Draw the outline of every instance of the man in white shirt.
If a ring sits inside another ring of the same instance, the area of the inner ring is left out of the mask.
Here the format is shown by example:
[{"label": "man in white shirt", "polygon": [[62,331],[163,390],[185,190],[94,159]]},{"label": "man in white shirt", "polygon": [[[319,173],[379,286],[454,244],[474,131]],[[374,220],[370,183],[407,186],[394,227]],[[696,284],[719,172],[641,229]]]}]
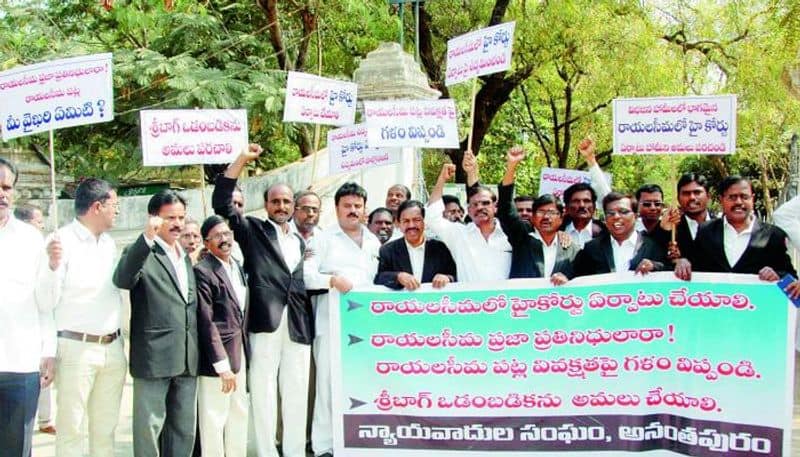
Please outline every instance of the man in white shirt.
[{"label": "man in white shirt", "polygon": [[321,209],[321,200],[315,192],[308,190],[295,192],[294,199],[295,203],[294,210],[292,217],[291,229],[297,233],[308,243],[312,237],[320,233],[321,231],[318,226]]},{"label": "man in white shirt", "polygon": [[0,157],[0,254],[4,260],[0,264],[0,360],[0,451],[5,457],[30,457],[34,422],[40,386],[48,386],[52,381],[55,362],[55,336],[52,327],[52,319],[45,310],[40,309],[35,298],[35,285],[44,250],[42,235],[32,226],[16,219],[12,213],[15,186],[18,179],[18,171],[12,162]]},{"label": "man in white shirt", "polygon": [[[326,229],[311,240],[312,255],[305,261],[304,274],[305,285],[309,290],[330,289],[334,288],[343,294],[357,286],[371,285],[377,271],[380,242],[361,222],[365,209],[367,197],[366,191],[356,183],[349,182],[342,185],[337,191],[334,198],[338,223]],[[315,316],[316,337],[312,346],[316,365],[316,396],[314,406],[312,426],[312,448],[316,456],[332,456],[333,442],[331,400],[330,334],[329,321],[329,294],[318,295]]]},{"label": "man in white shirt", "polygon": [[383,244],[384,244],[391,240],[402,238],[402,231],[394,227],[394,215],[390,209],[383,207],[379,207],[370,212],[367,222],[367,227],[379,240]]},{"label": "man in white shirt", "polygon": [[[497,198],[489,188],[481,186],[468,198],[468,212],[472,220],[468,225],[451,222],[443,217],[444,206],[442,198],[444,184],[455,176],[455,164],[445,164],[432,191],[425,217],[425,224],[449,249],[456,263],[459,282],[498,280],[508,279],[510,270],[512,248],[495,217]],[[468,184],[478,183],[477,165],[473,154],[466,152],[464,158],[464,168],[468,173]]]},{"label": "man in white shirt", "polygon": [[594,218],[597,203],[601,202],[606,195],[611,192],[611,188],[603,172],[596,160],[595,151],[596,146],[593,140],[586,138],[579,143],[578,148],[580,154],[586,160],[591,181],[590,183],[575,183],[564,190],[563,199],[566,210],[566,216],[562,225],[561,230],[565,231],[578,246],[582,248],[586,242],[601,235],[605,230],[604,224]]},{"label": "man in white shirt", "polygon": [[47,247],[47,264],[41,268],[36,294],[40,304],[54,313],[58,339],[56,388],[57,386],[56,453],[60,456],[83,456],[83,419],[88,421],[90,454],[94,456],[113,455],[115,430],[118,422],[120,404],[127,368],[127,364],[120,332],[121,296],[119,289],[111,281],[117,258],[115,241],[107,232],[112,228],[119,210],[118,196],[108,182],[91,178],[81,182],[76,191],[74,204],[76,219],[51,235]]},{"label": "man in white shirt", "polygon": [[179,238],[184,226],[186,211],[186,200],[172,189],[165,189],[153,195],[148,204],[149,217],[143,234],[123,252],[113,278],[114,284],[121,288],[130,290],[131,304],[130,345],[130,371],[133,378],[133,447],[135,457],[178,456],[189,456],[194,446],[196,426],[196,400],[198,353],[196,284],[190,260],[179,244]]},{"label": "man in white shirt", "polygon": [[[773,218],[775,225],[784,230],[789,238],[795,250],[800,250],[800,195],[798,195],[778,207],[773,214]],[[787,291],[793,299],[800,298],[800,279],[796,279],[787,289]]]}]

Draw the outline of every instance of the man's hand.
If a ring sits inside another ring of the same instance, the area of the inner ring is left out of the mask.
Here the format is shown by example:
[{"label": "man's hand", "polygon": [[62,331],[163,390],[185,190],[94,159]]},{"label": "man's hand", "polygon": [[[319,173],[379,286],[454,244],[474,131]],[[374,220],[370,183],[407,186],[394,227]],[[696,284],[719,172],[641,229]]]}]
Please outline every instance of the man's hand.
[{"label": "man's hand", "polygon": [[408,273],[404,272],[400,272],[397,276],[398,283],[402,285],[406,290],[415,290],[420,287],[420,282],[412,275]]},{"label": "man's hand", "polygon": [[242,152],[241,156],[244,160],[244,161],[248,163],[253,161],[257,159],[263,152],[263,148],[259,145],[254,143],[250,143],[247,150]]},{"label": "man's hand", "polygon": [[669,241],[667,247],[667,258],[676,263],[676,261],[681,259],[683,257],[678,245],[677,242]]},{"label": "man's hand", "polygon": [[595,153],[596,146],[594,141],[589,138],[585,138],[579,143],[578,148],[579,152],[586,161],[589,166],[593,166],[597,163]]},{"label": "man's hand", "polygon": [[507,168],[515,168],[525,157],[525,151],[523,147],[519,145],[516,145],[507,150],[506,163]]},{"label": "man's hand", "polygon": [[449,163],[445,163],[442,167],[440,174],[438,178],[438,182],[445,183],[451,180],[455,176],[456,170],[456,165]]},{"label": "man's hand", "polygon": [[562,285],[568,282],[568,278],[563,274],[559,272],[558,272],[551,275],[550,280],[551,283],[556,286]]},{"label": "man's hand", "polygon": [[160,228],[164,222],[164,220],[157,216],[150,216],[147,221],[144,232],[145,237],[149,240],[154,240]]},{"label": "man's hand", "polygon": [[674,274],[678,278],[685,281],[690,281],[692,272],[691,264],[688,259],[682,258],[678,258],[675,264]]},{"label": "man's hand", "polygon": [[680,218],[682,217],[682,213],[680,209],[676,207],[671,207],[663,209],[659,224],[660,227],[666,231],[670,231],[680,223]]},{"label": "man's hand", "polygon": [[450,277],[444,274],[436,274],[432,280],[432,288],[439,289],[444,287],[451,282]]},{"label": "man's hand", "polygon": [[235,391],[237,388],[236,382],[236,378],[235,374],[231,371],[225,371],[227,372],[220,373],[219,376],[221,380],[221,391],[226,394]]},{"label": "man's hand", "polygon": [[479,174],[478,169],[477,160],[475,156],[469,149],[464,152],[462,163],[462,167],[467,175],[467,181],[466,183],[469,187],[479,181]]},{"label": "man's hand", "polygon": [[572,244],[573,240],[569,234],[563,231],[558,231],[557,233],[557,237],[559,244],[561,248],[565,249],[569,248]]},{"label": "man's hand", "polygon": [[780,279],[779,275],[770,267],[766,266],[759,271],[758,275],[760,280],[774,282]]},{"label": "man's hand", "polygon": [[351,281],[345,277],[336,275],[331,277],[330,284],[331,287],[334,288],[341,293],[347,293],[354,287]]},{"label": "man's hand", "polygon": [[789,284],[784,290],[792,300],[794,300],[800,297],[800,280],[795,280]]},{"label": "man's hand", "polygon": [[40,361],[40,387],[45,388],[49,386],[54,381],[55,375],[55,357],[43,357]]},{"label": "man's hand", "polygon": [[49,266],[52,271],[57,270],[59,266],[62,259],[63,253],[62,246],[58,238],[54,237],[48,244],[46,249],[49,259]]},{"label": "man's hand", "polygon": [[655,265],[651,260],[647,259],[643,259],[636,268],[635,273],[638,274],[645,275],[649,273],[654,269]]}]

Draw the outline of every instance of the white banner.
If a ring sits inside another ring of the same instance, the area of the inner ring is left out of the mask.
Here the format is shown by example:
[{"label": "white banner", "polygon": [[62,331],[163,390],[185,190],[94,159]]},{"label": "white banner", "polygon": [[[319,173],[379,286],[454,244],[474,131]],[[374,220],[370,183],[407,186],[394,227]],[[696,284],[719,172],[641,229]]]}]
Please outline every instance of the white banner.
[{"label": "white banner", "polygon": [[719,96],[697,96],[619,99],[613,100],[614,153],[627,155],[638,154],[735,154],[737,95],[721,95]]},{"label": "white banner", "polygon": [[283,122],[298,122],[339,126],[354,124],[357,97],[357,84],[343,81],[320,77],[304,73],[288,71]]},{"label": "white banner", "polygon": [[[552,194],[563,200],[563,191],[574,183],[591,183],[592,180],[589,172],[569,169],[551,168],[542,168],[540,176],[539,191],[538,195],[548,194]],[[610,188],[611,187],[612,179],[610,174],[604,173]]]},{"label": "white banner", "polygon": [[329,131],[327,135],[327,147],[329,156],[330,170],[329,174],[331,175],[398,163],[400,161],[401,149],[397,148],[374,148],[368,147],[367,124],[358,124],[352,126],[348,126]]},{"label": "white banner", "polygon": [[236,159],[248,146],[247,110],[190,110],[140,110],[142,155],[145,166],[162,166],[229,163]]},{"label": "white banner", "polygon": [[446,86],[450,86],[479,76],[507,70],[511,64],[515,22],[512,21],[468,33],[449,40],[447,44],[447,63],[445,79]]},{"label": "white banner", "polygon": [[444,148],[457,148],[459,144],[456,107],[453,99],[444,99],[440,100],[404,100],[382,101],[364,101],[364,109],[368,131],[368,146],[373,147],[405,147]]},{"label": "white banner", "polygon": [[0,118],[2,137],[5,140],[67,127],[113,121],[114,111],[112,72],[112,54],[107,53],[55,60],[27,66],[14,68],[0,73]]}]

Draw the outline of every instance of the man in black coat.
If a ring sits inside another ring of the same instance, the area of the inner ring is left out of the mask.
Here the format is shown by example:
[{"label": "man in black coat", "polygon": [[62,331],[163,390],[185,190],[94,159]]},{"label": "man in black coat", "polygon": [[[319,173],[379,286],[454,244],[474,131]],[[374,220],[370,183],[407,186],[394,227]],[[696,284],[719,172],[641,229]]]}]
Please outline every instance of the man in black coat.
[{"label": "man in black coat", "polygon": [[783,230],[770,224],[759,222],[753,214],[754,195],[749,181],[739,176],[729,176],[721,182],[718,189],[724,217],[709,222],[698,230],[693,252],[690,258],[693,271],[757,274],[762,281],[776,281],[786,274],[797,275],[787,251],[787,235]]},{"label": "man in black coat", "polygon": [[268,218],[264,220],[242,215],[235,210],[231,198],[238,177],[246,164],[258,158],[262,151],[259,145],[250,145],[249,150],[241,154],[218,179],[211,199],[215,212],[227,219],[242,250],[250,297],[247,325],[250,350],[250,388],[253,410],[253,418],[259,455],[277,455],[275,440],[277,409],[276,391],[281,393],[283,428],[282,450],[285,457],[305,456],[305,439],[308,381],[311,352],[310,346],[314,337],[313,316],[303,278],[303,261],[305,246],[303,239],[290,228],[289,221],[294,209],[293,191],[286,184],[274,184],[265,191],[264,198]]},{"label": "man in black coat", "polygon": [[512,201],[516,167],[524,158],[524,148],[516,146],[508,150],[505,175],[498,189],[498,207],[496,217],[500,220],[502,228],[512,247],[512,260],[509,278],[529,278],[548,277],[554,285],[564,284],[574,276],[572,262],[580,249],[576,242],[562,243],[559,228],[562,223],[563,204],[552,194],[545,194],[534,199],[532,206],[532,219],[533,227],[520,217]]},{"label": "man in black coat", "polygon": [[574,264],[576,276],[581,276],[631,270],[644,274],[665,269],[666,257],[665,250],[648,236],[635,231],[636,209],[635,201],[633,197],[616,192],[611,192],[602,200],[607,232],[585,244],[583,248],[576,258]]},{"label": "man in black coat", "polygon": [[394,289],[404,288],[408,290],[415,290],[423,283],[432,283],[434,288],[440,288],[451,282],[456,281],[456,265],[449,250],[442,241],[427,239],[424,234],[425,230],[425,208],[421,202],[413,200],[406,200],[399,206],[398,213],[399,223],[405,237],[387,243],[381,247],[380,252],[378,270],[374,282]]},{"label": "man in black coat", "polygon": [[248,410],[249,405],[246,384],[246,334],[245,323],[247,296],[246,279],[241,266],[232,258],[233,234],[224,219],[215,214],[205,220],[199,230],[208,253],[194,267],[198,293],[198,327],[200,355],[198,389],[198,421],[202,451],[208,455],[225,455],[229,457],[245,457],[247,452]]},{"label": "man in black coat", "polygon": [[148,203],[149,218],[144,233],[123,252],[113,278],[114,285],[130,290],[131,308],[130,333],[130,371],[133,378],[133,447],[135,457],[177,456],[188,457],[192,452],[195,438],[198,350],[196,285],[190,259],[177,242],[184,227],[186,201],[174,191],[168,189],[155,194]]}]

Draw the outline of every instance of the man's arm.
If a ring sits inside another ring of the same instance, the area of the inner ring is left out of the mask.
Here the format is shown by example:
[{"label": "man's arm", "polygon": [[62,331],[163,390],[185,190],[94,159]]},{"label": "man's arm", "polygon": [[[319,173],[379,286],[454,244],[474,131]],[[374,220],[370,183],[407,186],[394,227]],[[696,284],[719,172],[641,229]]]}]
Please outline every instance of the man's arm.
[{"label": "man's arm", "polygon": [[141,276],[141,270],[147,257],[149,256],[157,233],[163,221],[159,216],[149,216],[144,233],[131,245],[123,251],[112,279],[115,286],[119,288],[129,290],[133,288]]},{"label": "man's arm", "polygon": [[429,206],[434,203],[441,200],[443,193],[444,186],[448,181],[454,177],[456,169],[454,164],[445,163],[442,168],[435,184],[431,192],[428,204]]},{"label": "man's arm", "polygon": [[611,187],[607,181],[605,176],[596,160],[595,151],[596,147],[594,141],[588,138],[584,138],[579,144],[579,151],[582,157],[583,156],[587,163],[591,179],[591,184],[590,184],[597,194],[598,201],[602,201],[604,197],[612,191]]},{"label": "man's arm", "polygon": [[398,280],[398,276],[401,272],[396,270],[391,254],[387,248],[387,245],[383,245],[380,250],[378,269],[374,280],[374,284],[385,286],[392,289],[400,289],[403,287]]},{"label": "man's arm", "polygon": [[773,212],[773,222],[786,233],[795,249],[800,249],[800,194],[780,206]]},{"label": "man's arm", "polygon": [[503,230],[507,237],[515,243],[528,236],[532,228],[520,218],[512,202],[514,190],[515,173],[518,165],[524,158],[524,149],[518,145],[508,150],[506,164],[506,170],[502,181],[498,189],[497,217],[500,221]]},{"label": "man's arm", "polygon": [[215,213],[229,220],[231,225],[239,225],[244,221],[244,217],[239,215],[232,203],[234,189],[239,176],[247,164],[257,159],[262,152],[262,148],[258,145],[254,144],[250,144],[249,149],[238,156],[236,160],[229,165],[224,174],[217,177],[214,190],[212,194],[212,203]]}]

